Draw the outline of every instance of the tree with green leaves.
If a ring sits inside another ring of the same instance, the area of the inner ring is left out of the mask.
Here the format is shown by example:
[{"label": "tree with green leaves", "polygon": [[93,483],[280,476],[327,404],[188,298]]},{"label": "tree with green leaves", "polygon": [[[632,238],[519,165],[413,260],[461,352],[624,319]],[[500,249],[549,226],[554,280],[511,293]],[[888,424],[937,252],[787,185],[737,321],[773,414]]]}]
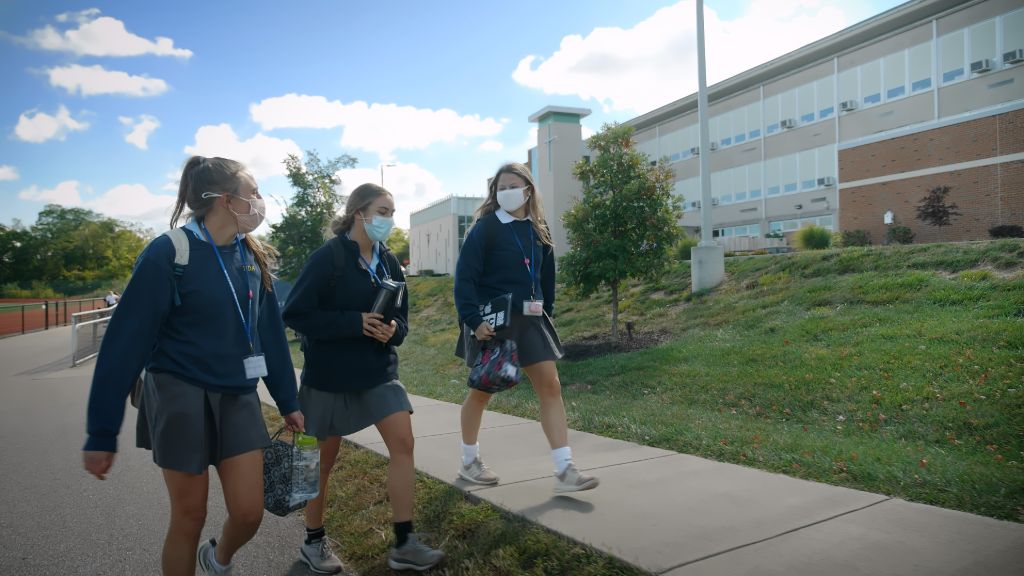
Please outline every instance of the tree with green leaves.
[{"label": "tree with green leaves", "polygon": [[584,159],[574,165],[574,174],[582,185],[582,198],[563,216],[568,238],[569,250],[561,259],[561,272],[565,283],[585,296],[603,287],[610,288],[612,299],[612,338],[618,339],[619,290],[623,282],[633,278],[655,279],[664,272],[670,260],[670,251],[682,233],[677,223],[681,217],[680,198],[672,193],[674,173],[662,160],[653,165],[647,155],[636,150],[632,139],[633,127],[607,124],[587,142],[594,155],[592,160]]},{"label": "tree with green leaves", "polygon": [[952,217],[962,215],[958,210],[958,205],[954,203],[946,204],[946,198],[950,191],[949,186],[939,186],[930,190],[926,196],[921,199],[921,203],[916,208],[916,218],[921,221],[933,226],[940,227],[950,225]]},{"label": "tree with green leaves", "polygon": [[295,155],[289,155],[284,162],[287,170],[287,177],[295,193],[280,223],[271,225],[270,243],[279,251],[278,265],[278,275],[285,279],[292,281],[297,277],[309,255],[323,244],[327,227],[345,200],[337,190],[341,181],[337,174],[339,170],[356,166],[358,160],[346,154],[323,162],[315,151],[306,151],[304,161]]},{"label": "tree with green leaves", "polygon": [[410,251],[409,246],[408,233],[404,230],[395,226],[392,230],[386,243],[391,252],[395,255],[398,260],[403,266],[408,263]]}]

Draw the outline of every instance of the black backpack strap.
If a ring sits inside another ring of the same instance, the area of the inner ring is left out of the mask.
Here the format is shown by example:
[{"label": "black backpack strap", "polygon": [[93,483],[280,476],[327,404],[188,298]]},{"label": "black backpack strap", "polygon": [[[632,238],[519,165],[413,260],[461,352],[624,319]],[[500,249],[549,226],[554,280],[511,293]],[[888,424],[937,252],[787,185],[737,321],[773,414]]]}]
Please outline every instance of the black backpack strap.
[{"label": "black backpack strap", "polygon": [[483,217],[480,222],[484,227],[484,252],[485,256],[491,249],[497,240],[497,236],[500,224],[495,213],[491,213]]}]

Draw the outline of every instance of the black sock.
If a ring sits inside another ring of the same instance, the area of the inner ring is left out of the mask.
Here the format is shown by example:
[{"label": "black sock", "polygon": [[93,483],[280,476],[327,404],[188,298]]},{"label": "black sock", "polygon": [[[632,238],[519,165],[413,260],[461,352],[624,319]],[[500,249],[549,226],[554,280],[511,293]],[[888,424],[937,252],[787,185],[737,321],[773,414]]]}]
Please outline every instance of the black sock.
[{"label": "black sock", "polygon": [[325,530],[322,526],[319,528],[313,529],[306,527],[306,536],[305,543],[310,544],[316,541],[321,540],[325,537]]},{"label": "black sock", "polygon": [[410,534],[413,530],[413,526],[412,521],[406,521],[404,522],[395,522],[393,526],[396,539],[396,548],[400,547],[406,543]]}]

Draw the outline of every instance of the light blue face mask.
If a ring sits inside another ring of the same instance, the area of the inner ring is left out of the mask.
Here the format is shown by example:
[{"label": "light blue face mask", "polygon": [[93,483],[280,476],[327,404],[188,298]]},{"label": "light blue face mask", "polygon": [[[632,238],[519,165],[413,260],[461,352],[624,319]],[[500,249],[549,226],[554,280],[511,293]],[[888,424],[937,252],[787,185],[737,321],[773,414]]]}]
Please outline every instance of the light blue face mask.
[{"label": "light blue face mask", "polygon": [[393,218],[374,215],[370,221],[363,217],[363,224],[366,232],[369,238],[374,241],[383,242],[387,240],[394,225]]}]

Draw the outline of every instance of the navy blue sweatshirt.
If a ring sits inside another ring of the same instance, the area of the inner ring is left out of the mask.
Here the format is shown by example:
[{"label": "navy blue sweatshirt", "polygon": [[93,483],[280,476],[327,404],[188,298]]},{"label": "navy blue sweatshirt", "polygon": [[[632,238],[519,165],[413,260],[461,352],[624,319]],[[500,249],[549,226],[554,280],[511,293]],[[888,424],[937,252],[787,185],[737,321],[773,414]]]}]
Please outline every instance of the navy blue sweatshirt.
[{"label": "navy blue sweatshirt", "polygon": [[[243,361],[251,352],[236,304],[211,245],[187,229],[191,256],[181,276],[176,279],[173,273],[174,247],[169,237],[161,236],[152,241],[139,256],[132,276],[107,327],[96,363],[88,405],[86,450],[116,451],[118,434],[123,420],[127,396],[143,367],[154,373],[167,373],[204,389],[231,394],[242,394],[255,392],[258,378],[246,379]],[[276,298],[262,287],[259,269],[248,250],[244,269],[236,245],[219,247],[244,313],[251,287],[254,296],[252,318],[255,335],[255,352],[265,354],[268,374],[264,379],[281,413],[287,414],[298,409],[295,375]],[[180,306],[174,303],[175,283],[180,297]]]},{"label": "navy blue sweatshirt", "polygon": [[[378,289],[368,272],[361,264],[358,243],[342,235],[339,239],[344,249],[343,266],[332,285],[332,276],[336,273],[332,248],[326,242],[310,256],[292,288],[283,311],[284,322],[294,330],[306,336],[305,361],[301,376],[302,385],[328,392],[361,391],[398,379],[398,356],[396,347],[402,344],[408,332],[408,297],[404,298],[402,305],[395,315],[396,331],[386,344],[363,334],[361,313],[370,311]],[[405,278],[396,257],[383,248],[375,271],[380,279],[390,276],[392,280],[404,282]]]},{"label": "navy blue sweatshirt", "polygon": [[[532,254],[531,241],[532,223],[528,220],[515,220],[504,224],[499,221],[497,214],[493,213],[482,217],[472,226],[463,244],[456,267],[454,290],[455,305],[461,322],[475,330],[482,321],[478,306],[497,296],[512,292],[512,315],[522,315],[522,302],[535,294],[536,299],[543,299],[545,312],[552,317],[555,294],[555,263],[552,246],[544,245],[534,233]],[[534,271],[535,288],[531,291],[531,276],[524,261],[524,256],[540,268]]]}]

